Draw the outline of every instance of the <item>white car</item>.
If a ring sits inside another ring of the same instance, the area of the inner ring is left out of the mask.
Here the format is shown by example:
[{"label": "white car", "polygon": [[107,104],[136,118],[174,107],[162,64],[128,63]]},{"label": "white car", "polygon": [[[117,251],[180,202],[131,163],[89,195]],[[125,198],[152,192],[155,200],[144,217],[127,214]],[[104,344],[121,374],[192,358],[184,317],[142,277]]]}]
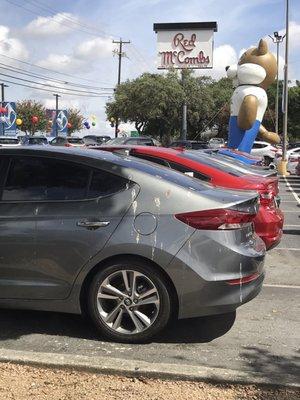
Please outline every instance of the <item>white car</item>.
[{"label": "white car", "polygon": [[212,148],[220,148],[224,146],[225,144],[225,142],[223,138],[211,138],[209,141],[209,147]]},{"label": "white car", "polygon": [[[287,167],[288,172],[292,173],[293,175],[295,172],[298,161],[299,156],[300,158],[300,147],[295,147],[297,148],[293,148],[287,151],[287,158],[288,162]],[[275,162],[275,163],[277,167],[282,158],[282,151],[281,149],[276,153]]]},{"label": "white car", "polygon": [[254,141],[253,147],[251,151],[251,155],[258,156],[262,157],[266,165],[269,165],[274,162],[275,156],[278,150],[276,147],[271,145],[270,143],[262,141]]},{"label": "white car", "polygon": [[295,154],[290,155],[288,159],[287,170],[292,174],[297,174],[297,169],[299,164],[300,158],[300,152],[299,154],[295,153]]},{"label": "white car", "polygon": [[18,137],[6,136],[0,136],[0,147],[12,147],[21,146],[21,143],[19,138]]}]

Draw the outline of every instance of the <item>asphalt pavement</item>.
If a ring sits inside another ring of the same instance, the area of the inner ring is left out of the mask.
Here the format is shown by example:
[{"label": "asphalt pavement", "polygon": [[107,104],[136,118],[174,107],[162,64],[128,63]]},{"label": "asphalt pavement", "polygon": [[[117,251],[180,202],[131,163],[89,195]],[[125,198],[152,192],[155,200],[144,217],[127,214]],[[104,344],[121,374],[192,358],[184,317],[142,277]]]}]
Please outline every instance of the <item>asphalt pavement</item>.
[{"label": "asphalt pavement", "polygon": [[54,313],[0,310],[0,359],[9,360],[9,354],[33,354],[37,355],[51,354],[61,359],[65,356],[75,362],[85,356],[85,361],[98,359],[140,363],[147,363],[149,369],[169,365],[170,371],[173,365],[178,370],[193,367],[198,370],[210,368],[221,371],[239,371],[240,373],[259,376],[264,383],[274,383],[275,379],[280,384],[297,384],[299,375],[297,354],[299,350],[300,258],[300,177],[291,176],[287,178],[280,178],[281,209],[285,212],[284,236],[278,247],[268,252],[266,259],[267,274],[263,290],[257,298],[239,308],[235,314],[179,321],[173,325],[154,343],[139,345],[127,345],[102,341],[91,325],[78,316]]}]

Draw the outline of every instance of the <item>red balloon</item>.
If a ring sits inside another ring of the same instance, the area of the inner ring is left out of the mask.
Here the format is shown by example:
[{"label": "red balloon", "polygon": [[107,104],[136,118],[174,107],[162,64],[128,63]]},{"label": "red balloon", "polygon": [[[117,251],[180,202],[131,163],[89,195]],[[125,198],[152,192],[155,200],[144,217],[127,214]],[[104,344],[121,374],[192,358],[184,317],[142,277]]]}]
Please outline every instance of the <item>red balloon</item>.
[{"label": "red balloon", "polygon": [[7,109],[4,107],[0,107],[0,113],[6,114],[7,113]]},{"label": "red balloon", "polygon": [[72,124],[69,122],[68,121],[67,128],[70,129],[72,128]]},{"label": "red balloon", "polygon": [[37,116],[32,116],[31,120],[33,124],[34,124],[38,123],[39,119]]}]

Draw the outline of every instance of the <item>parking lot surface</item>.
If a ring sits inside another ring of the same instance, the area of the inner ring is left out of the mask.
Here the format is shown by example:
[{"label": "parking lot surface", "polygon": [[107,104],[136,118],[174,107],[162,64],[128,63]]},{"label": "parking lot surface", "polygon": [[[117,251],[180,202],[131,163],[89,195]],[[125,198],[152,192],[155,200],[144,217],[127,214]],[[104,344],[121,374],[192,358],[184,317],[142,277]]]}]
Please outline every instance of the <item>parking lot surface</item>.
[{"label": "parking lot surface", "polygon": [[103,356],[157,363],[179,364],[221,368],[233,370],[257,372],[268,383],[275,376],[281,376],[282,382],[296,383],[298,374],[297,365],[297,354],[299,343],[300,259],[300,177],[291,176],[287,178],[280,178],[281,208],[285,214],[284,236],[278,247],[268,252],[266,259],[267,274],[263,290],[257,298],[238,309],[237,313],[221,316],[180,321],[169,328],[156,342],[142,345],[127,345],[102,341],[92,326],[78,316],[52,313],[1,310],[0,319],[0,349],[91,356]]}]

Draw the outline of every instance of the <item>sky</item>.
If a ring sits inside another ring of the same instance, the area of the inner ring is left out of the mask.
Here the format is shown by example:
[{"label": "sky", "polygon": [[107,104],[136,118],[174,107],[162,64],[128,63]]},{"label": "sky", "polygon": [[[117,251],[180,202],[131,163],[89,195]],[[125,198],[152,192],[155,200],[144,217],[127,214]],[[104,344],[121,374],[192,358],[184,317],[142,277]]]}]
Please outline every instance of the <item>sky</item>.
[{"label": "sky", "polygon": [[[122,60],[122,81],[135,78],[144,72],[156,72],[156,35],[153,29],[153,23],[217,21],[218,29],[214,36],[214,69],[203,72],[217,79],[225,75],[225,66],[236,63],[242,50],[256,45],[260,38],[268,38],[271,51],[275,52],[275,46],[267,36],[275,31],[285,33],[285,0],[190,0],[188,2],[172,0],[11,0],[0,0],[0,73],[9,74],[31,80],[31,77],[16,74],[2,68],[4,64],[14,66],[30,73],[41,74],[51,79],[57,79],[105,89],[96,89],[102,93],[104,97],[94,98],[64,95],[60,99],[60,108],[73,107],[80,108],[85,117],[90,119],[91,115],[97,116],[96,125],[88,133],[107,134],[113,135],[113,129],[106,120],[105,105],[112,97],[112,89],[117,83],[118,58],[113,53],[117,46],[111,42],[120,38],[132,43],[124,45],[125,56]],[[300,79],[300,0],[290,0],[290,18],[289,79]],[[55,99],[51,93],[14,85],[10,83],[5,93],[6,100],[11,101],[31,98],[41,101],[48,108],[55,108]],[[280,76],[283,70],[284,46],[280,48]],[[61,83],[45,80],[44,83],[61,86]],[[123,124],[120,128],[127,130],[131,128]],[[11,80],[11,78],[0,75],[2,79]],[[34,64],[47,69],[40,69],[30,64]],[[52,71],[68,74],[67,76],[57,74]],[[27,65],[11,58],[25,61]],[[82,90],[92,90],[82,86]],[[31,84],[23,80],[23,84]]]}]

